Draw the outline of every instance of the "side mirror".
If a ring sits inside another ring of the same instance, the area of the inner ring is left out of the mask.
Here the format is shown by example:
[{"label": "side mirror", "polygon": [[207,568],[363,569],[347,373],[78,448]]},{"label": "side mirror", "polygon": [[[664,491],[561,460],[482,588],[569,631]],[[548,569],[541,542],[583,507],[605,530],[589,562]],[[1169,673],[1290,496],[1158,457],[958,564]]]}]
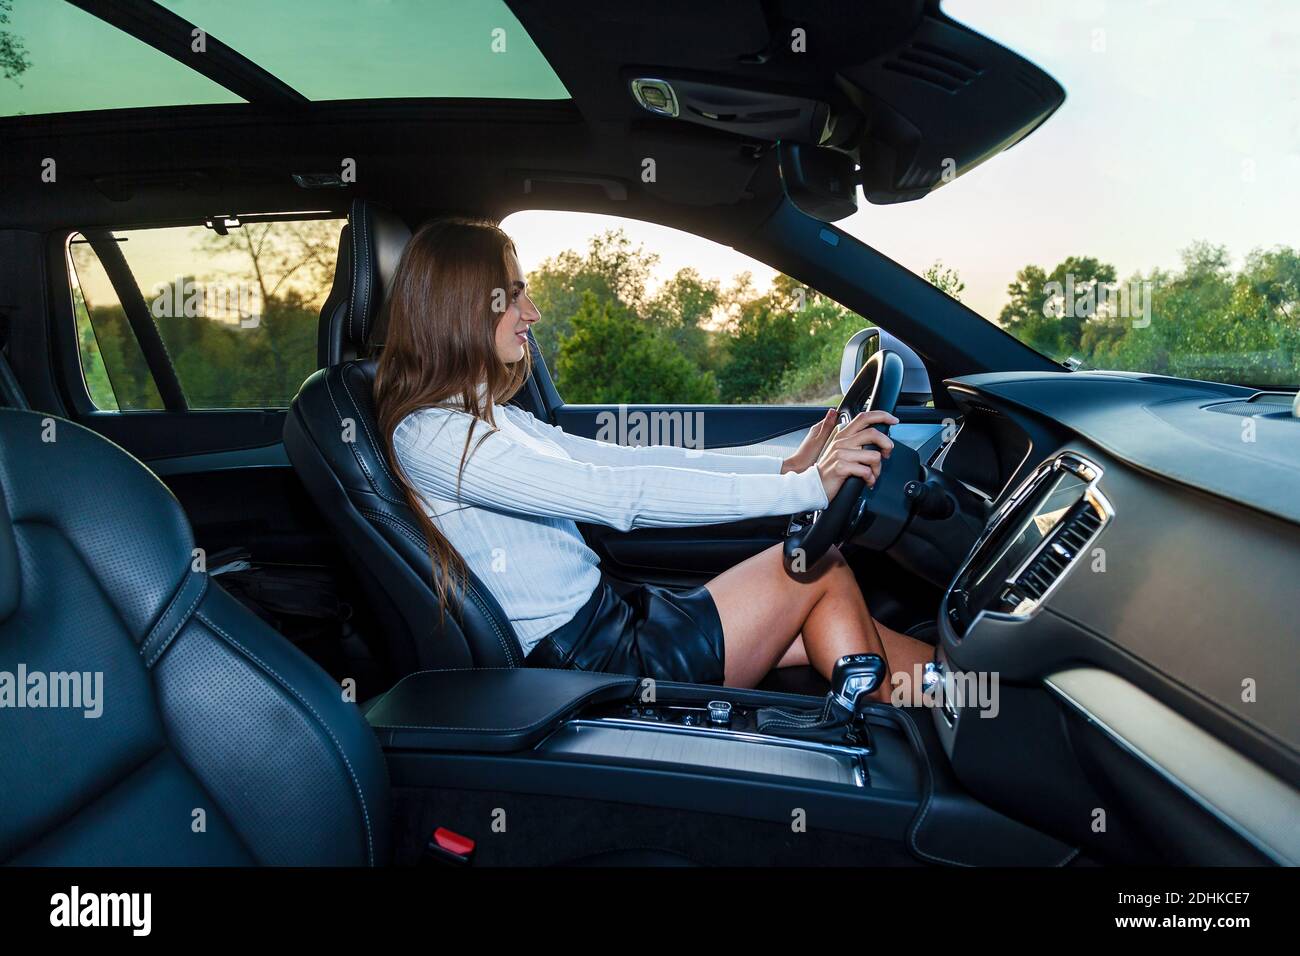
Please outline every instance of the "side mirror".
[{"label": "side mirror", "polygon": [[912,349],[891,334],[877,327],[867,327],[851,336],[844,349],[839,377],[841,394],[846,393],[864,364],[875,352],[885,349],[894,350],[904,361],[904,375],[899,400],[900,405],[925,405],[933,399],[928,371],[923,362]]},{"label": "side mirror", "polygon": [[779,173],[786,196],[794,206],[806,215],[825,222],[833,222],[851,215],[857,211],[857,175],[852,157],[836,150],[802,143],[779,141],[777,148]]}]

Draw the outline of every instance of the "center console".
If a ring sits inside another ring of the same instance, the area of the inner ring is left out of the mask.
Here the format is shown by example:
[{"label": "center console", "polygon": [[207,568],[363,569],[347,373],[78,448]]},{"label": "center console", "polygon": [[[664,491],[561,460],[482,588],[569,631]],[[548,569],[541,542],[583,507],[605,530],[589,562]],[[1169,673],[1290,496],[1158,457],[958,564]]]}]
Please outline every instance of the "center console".
[{"label": "center console", "polygon": [[873,765],[893,760],[893,767],[878,766],[881,781],[905,789],[916,789],[914,762],[904,756],[899,730],[886,707],[874,713],[865,701],[879,680],[879,657],[857,654],[836,670],[838,692],[823,699],[695,685],[657,683],[632,677],[563,670],[505,669],[425,671],[405,678],[368,708],[366,716],[389,752],[523,753],[562,760],[581,759],[611,765],[671,768],[676,771],[783,779],[864,790],[873,785]]},{"label": "center console", "polygon": [[[655,845],[681,837],[683,812],[706,834],[718,834],[708,859],[757,839],[747,827],[761,827],[789,863],[808,865],[848,847],[866,848],[841,862],[907,862],[906,834],[925,797],[929,780],[914,718],[887,705],[864,703],[846,724],[822,698],[704,685],[646,682],[631,676],[532,668],[425,671],[408,676],[366,708],[366,716],[384,749],[400,817],[411,820],[411,829],[456,825],[438,808],[483,792],[490,808],[512,808],[518,820],[520,802],[579,800],[565,818],[598,812],[590,808],[634,804],[622,817],[631,825],[671,810],[671,822],[652,832]],[[475,812],[464,826],[483,840],[484,813]],[[818,838],[791,841],[792,823],[799,821]],[[549,832],[537,842],[565,841]]]},{"label": "center console", "polygon": [[[425,671],[408,676],[366,707],[367,718],[385,750],[399,826],[398,861],[416,862],[429,833],[442,826],[471,835],[508,865],[558,861],[574,844],[601,850],[604,839],[675,849],[705,863],[815,865],[897,865],[921,861],[999,863],[1024,850],[1025,828],[968,797],[956,787],[933,729],[906,709],[867,701],[875,662],[850,659],[834,683],[840,693],[821,698],[703,685],[647,682],[631,676],[530,668]],[[510,819],[510,839],[498,839],[490,821]],[[533,856],[510,856],[531,841]]]}]

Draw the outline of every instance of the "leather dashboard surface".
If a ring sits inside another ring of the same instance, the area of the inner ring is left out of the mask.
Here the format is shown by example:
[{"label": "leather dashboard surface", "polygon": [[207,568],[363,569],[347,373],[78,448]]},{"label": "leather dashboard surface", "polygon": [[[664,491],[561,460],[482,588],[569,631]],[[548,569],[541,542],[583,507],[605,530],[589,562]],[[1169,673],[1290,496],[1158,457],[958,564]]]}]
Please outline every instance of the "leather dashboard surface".
[{"label": "leather dashboard surface", "polygon": [[[1244,402],[1257,392],[1251,388],[1131,373],[1081,371],[1069,373],[996,373],[973,375],[950,380],[952,384],[993,395],[1058,422],[1130,465],[1300,525],[1300,496],[1297,492],[1296,464],[1300,459],[1300,421],[1287,416],[1259,415],[1253,423],[1257,434],[1244,441],[1240,416],[1214,413],[1213,406]],[[1270,412],[1274,407],[1264,404],[1259,411]]]}]

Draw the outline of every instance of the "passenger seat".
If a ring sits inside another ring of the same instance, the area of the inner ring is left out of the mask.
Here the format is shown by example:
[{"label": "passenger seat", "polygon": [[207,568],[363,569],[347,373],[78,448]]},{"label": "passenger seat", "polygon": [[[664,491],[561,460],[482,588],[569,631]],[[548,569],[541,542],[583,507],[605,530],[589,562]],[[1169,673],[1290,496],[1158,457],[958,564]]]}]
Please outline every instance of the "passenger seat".
[{"label": "passenger seat", "polygon": [[0,408],[0,791],[0,863],[41,865],[374,865],[389,862],[388,781],[382,753],[362,716],[325,672],[194,568],[194,539],[182,508],[162,483],[130,455],[87,428],[39,413]]}]

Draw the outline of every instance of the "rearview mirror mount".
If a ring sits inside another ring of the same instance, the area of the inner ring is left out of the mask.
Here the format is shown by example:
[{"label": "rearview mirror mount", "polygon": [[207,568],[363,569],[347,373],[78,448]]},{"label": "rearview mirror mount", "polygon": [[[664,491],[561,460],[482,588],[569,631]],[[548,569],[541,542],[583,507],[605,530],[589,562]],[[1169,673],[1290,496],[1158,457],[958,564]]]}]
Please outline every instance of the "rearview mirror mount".
[{"label": "rearview mirror mount", "polygon": [[786,196],[803,213],[824,222],[833,222],[847,217],[857,211],[857,192],[858,174],[852,156],[834,149],[781,140],[777,145],[778,169]]}]

